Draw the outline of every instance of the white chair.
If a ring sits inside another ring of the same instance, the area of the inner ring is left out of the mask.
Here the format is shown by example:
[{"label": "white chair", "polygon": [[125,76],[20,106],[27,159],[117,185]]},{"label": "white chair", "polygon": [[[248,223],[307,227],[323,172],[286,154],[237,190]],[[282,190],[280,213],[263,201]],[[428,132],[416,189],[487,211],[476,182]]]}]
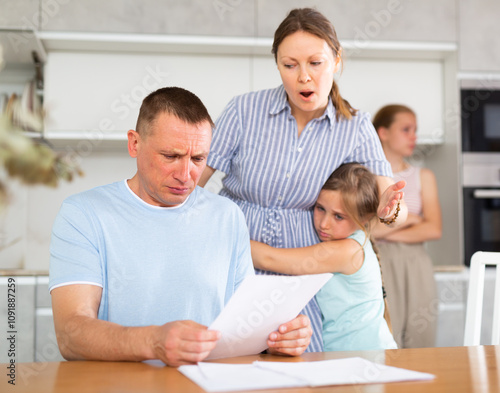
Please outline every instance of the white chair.
[{"label": "white chair", "polygon": [[482,314],[485,268],[486,265],[496,265],[496,275],[494,299],[492,337],[491,344],[498,345],[500,340],[500,252],[484,252],[478,251],[471,256],[469,286],[467,302],[466,318],[464,338],[464,346],[480,345],[480,339]]}]

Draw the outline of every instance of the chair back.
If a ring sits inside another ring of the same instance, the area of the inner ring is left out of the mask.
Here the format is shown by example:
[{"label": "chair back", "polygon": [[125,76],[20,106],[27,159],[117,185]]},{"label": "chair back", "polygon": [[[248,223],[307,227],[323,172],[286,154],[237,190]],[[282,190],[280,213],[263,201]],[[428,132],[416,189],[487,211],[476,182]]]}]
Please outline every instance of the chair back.
[{"label": "chair back", "polygon": [[496,345],[500,344],[500,252],[486,252],[478,251],[471,256],[469,285],[467,301],[466,320],[465,326],[464,341],[464,346],[480,345],[480,340],[482,316],[482,312],[484,288],[485,268],[486,265],[495,265],[496,269],[495,290],[494,294],[493,321],[491,344]]}]

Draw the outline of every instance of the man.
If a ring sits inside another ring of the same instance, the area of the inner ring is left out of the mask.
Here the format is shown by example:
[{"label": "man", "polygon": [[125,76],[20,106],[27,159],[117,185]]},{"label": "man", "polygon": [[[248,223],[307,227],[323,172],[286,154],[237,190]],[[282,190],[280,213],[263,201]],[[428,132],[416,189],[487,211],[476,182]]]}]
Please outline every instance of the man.
[{"label": "man", "polygon": [[[205,167],[211,141],[213,123],[203,103],[193,94],[181,88],[171,87],[157,90],[144,99],[135,129],[128,132],[128,151],[137,163],[137,172],[131,179],[96,188],[70,197],[63,204],[54,224],[51,246],[50,281],[55,328],[61,353],[66,359],[119,360],[137,361],[158,358],[171,367],[198,362],[206,358],[220,337],[220,333],[207,329],[246,276],[253,273],[248,232],[243,215],[233,202],[200,188],[197,184]],[[268,345],[271,353],[300,356],[308,346],[312,332],[308,318],[301,315],[269,335]]]}]

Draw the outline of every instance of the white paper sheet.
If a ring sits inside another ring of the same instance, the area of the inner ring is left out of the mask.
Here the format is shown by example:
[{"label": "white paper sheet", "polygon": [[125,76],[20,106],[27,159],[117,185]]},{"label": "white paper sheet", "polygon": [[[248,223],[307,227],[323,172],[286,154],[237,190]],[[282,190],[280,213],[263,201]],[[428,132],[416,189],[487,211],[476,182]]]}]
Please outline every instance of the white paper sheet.
[{"label": "white paper sheet", "polygon": [[374,363],[359,357],[323,361],[294,363],[286,362],[264,362],[258,361],[251,364],[238,364],[204,363],[179,367],[179,371],[192,380],[208,392],[213,392],[294,387],[312,387],[338,385],[380,383],[425,380],[433,379],[434,375]]},{"label": "white paper sheet", "polygon": [[267,339],[270,333],[276,330],[281,324],[289,321],[296,317],[308,302],[316,293],[333,275],[329,273],[310,275],[292,276],[258,275],[248,277],[243,281],[220,314],[208,329],[219,330],[223,335],[207,359],[241,356],[260,353],[267,348]]}]

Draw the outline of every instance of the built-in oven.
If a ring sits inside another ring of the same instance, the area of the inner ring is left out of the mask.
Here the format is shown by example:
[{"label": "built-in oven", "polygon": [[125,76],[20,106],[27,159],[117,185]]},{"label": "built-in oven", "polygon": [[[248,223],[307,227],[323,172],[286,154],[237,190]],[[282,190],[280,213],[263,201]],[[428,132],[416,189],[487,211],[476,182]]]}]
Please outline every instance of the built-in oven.
[{"label": "built-in oven", "polygon": [[488,153],[495,152],[500,152],[500,90],[496,89],[477,88],[473,89],[461,89],[461,96],[462,141],[462,152],[484,152]]},{"label": "built-in oven", "polygon": [[477,251],[491,251],[500,252],[500,153],[463,153],[463,186],[464,252],[465,264],[469,267],[472,254]]}]

